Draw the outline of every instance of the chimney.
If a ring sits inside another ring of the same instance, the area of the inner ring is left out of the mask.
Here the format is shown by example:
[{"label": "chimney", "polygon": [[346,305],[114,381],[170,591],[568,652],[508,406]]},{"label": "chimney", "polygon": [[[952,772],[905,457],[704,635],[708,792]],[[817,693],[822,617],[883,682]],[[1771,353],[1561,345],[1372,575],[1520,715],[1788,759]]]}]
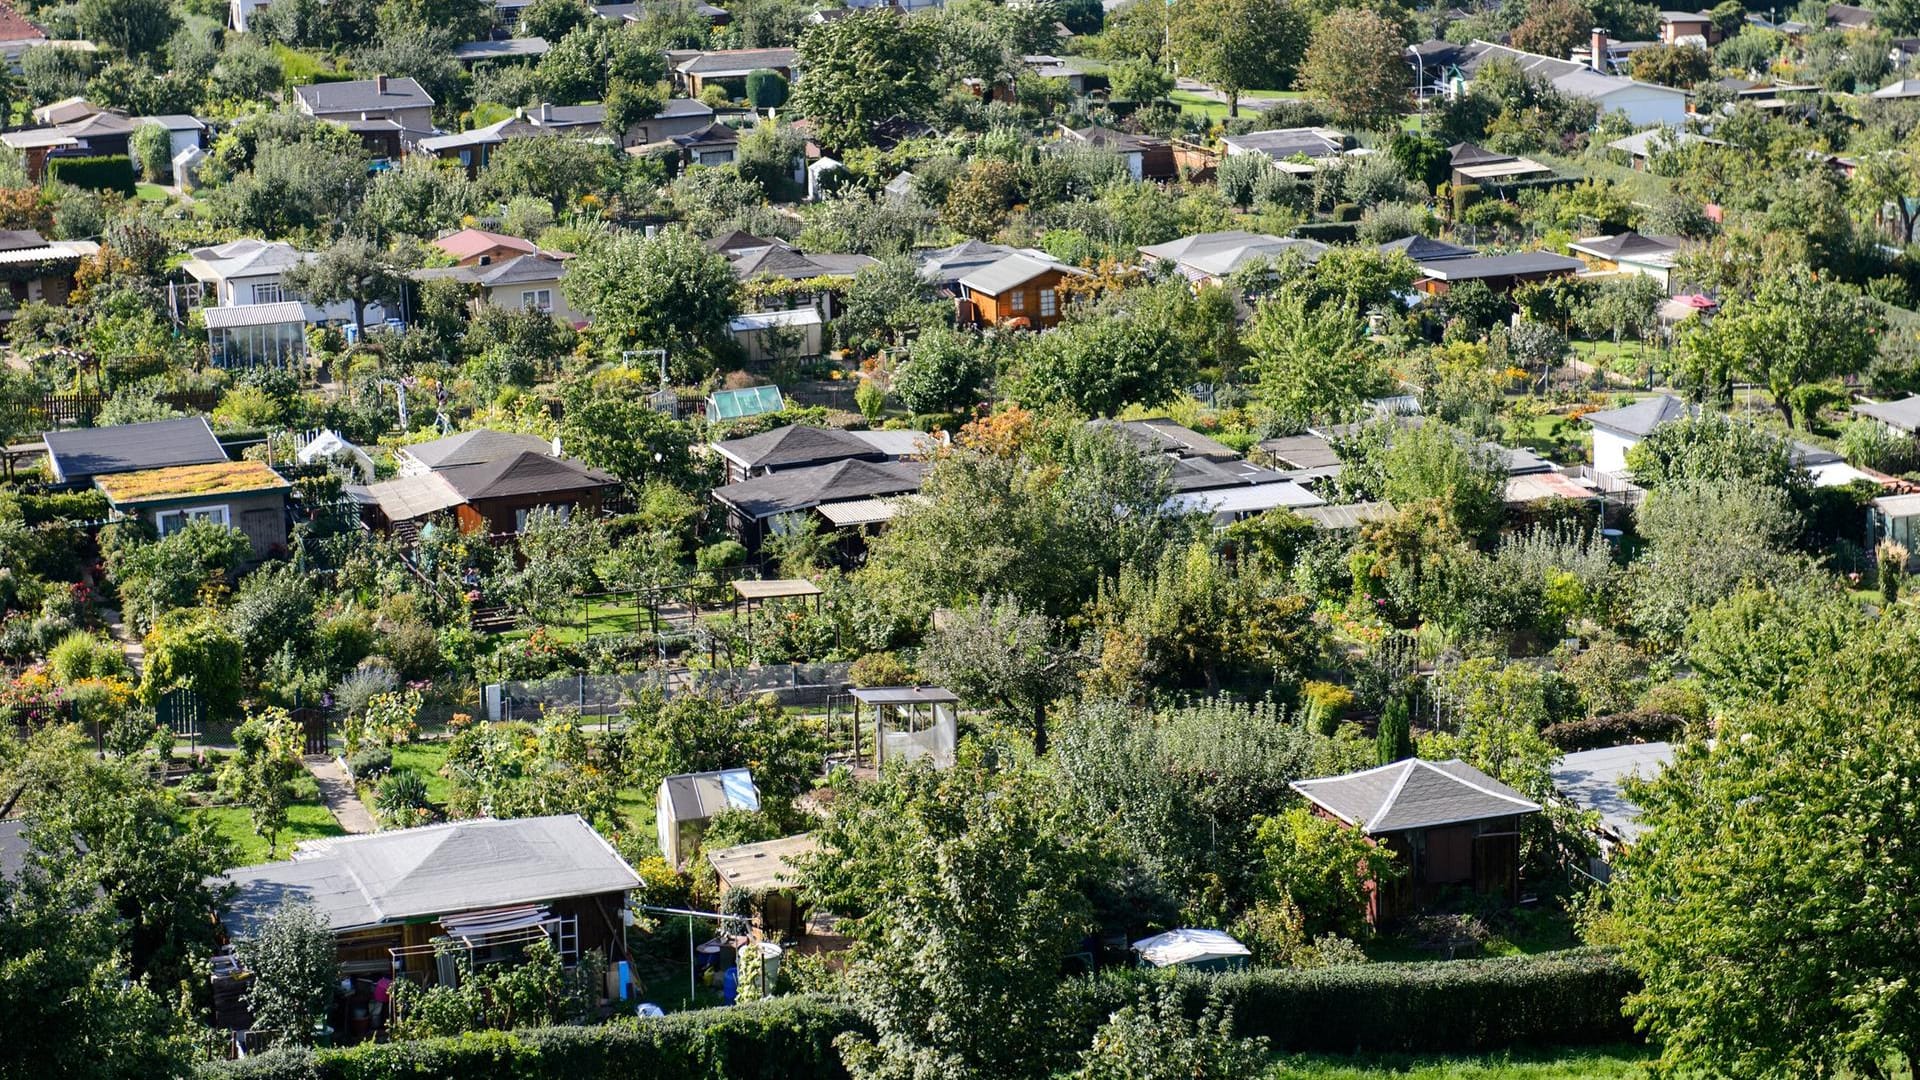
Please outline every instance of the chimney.
[{"label": "chimney", "polygon": [[524,107],[516,107],[515,112],[515,119],[525,121],[525,111]]},{"label": "chimney", "polygon": [[387,93],[387,76],[384,74],[377,74],[374,78],[374,83],[376,94],[383,96]]},{"label": "chimney", "polygon": [[552,108],[550,103],[543,102],[540,106],[539,111],[539,117],[541,121],[546,122],[551,121],[552,117]]},{"label": "chimney", "polygon": [[1609,38],[1607,30],[1596,26],[1591,32],[1590,53],[1590,61],[1592,69],[1597,72],[1606,73]]}]

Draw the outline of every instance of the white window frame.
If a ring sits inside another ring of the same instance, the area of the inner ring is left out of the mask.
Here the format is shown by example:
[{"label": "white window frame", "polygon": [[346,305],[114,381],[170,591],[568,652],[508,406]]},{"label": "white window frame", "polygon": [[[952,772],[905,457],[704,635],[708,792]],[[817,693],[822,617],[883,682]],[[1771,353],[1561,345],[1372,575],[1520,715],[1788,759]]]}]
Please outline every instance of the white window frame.
[{"label": "white window frame", "polygon": [[523,310],[536,310],[546,313],[550,313],[552,309],[552,289],[536,289],[534,290],[523,290],[521,294],[521,303]]},{"label": "white window frame", "polygon": [[257,283],[251,286],[252,294],[252,303],[257,304],[276,303],[283,302],[286,298],[285,286],[279,282]]},{"label": "white window frame", "polygon": [[1021,288],[1013,291],[1010,295],[1008,310],[1013,313],[1025,313],[1025,289]]},{"label": "white window frame", "polygon": [[1044,288],[1039,291],[1039,315],[1044,318],[1053,317],[1057,314],[1057,303],[1056,290],[1049,288]]},{"label": "white window frame", "polygon": [[204,506],[176,508],[156,512],[153,517],[156,532],[162,537],[184,528],[191,522],[197,520],[213,521],[223,526],[231,527],[231,513],[229,504],[213,504]]}]

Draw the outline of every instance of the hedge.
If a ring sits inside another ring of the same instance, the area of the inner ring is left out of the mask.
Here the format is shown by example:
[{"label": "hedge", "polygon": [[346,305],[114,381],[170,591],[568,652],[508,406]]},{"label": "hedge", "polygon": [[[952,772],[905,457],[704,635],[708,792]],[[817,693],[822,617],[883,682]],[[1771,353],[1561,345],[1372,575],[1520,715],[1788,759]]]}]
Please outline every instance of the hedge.
[{"label": "hedge", "polygon": [[131,157],[123,155],[78,157],[52,157],[45,163],[48,183],[62,182],[84,189],[119,192],[130,197],[135,194],[135,173]]},{"label": "hedge", "polygon": [[1649,710],[1637,710],[1548,725],[1540,734],[1557,749],[1570,752],[1604,748],[1633,743],[1668,741],[1679,737],[1685,731],[1686,719],[1676,714]]},{"label": "hedge", "polygon": [[1291,235],[1296,238],[1316,240],[1325,243],[1343,243],[1355,241],[1357,234],[1357,223],[1345,221],[1303,223],[1291,229]]},{"label": "hedge", "polygon": [[458,1037],[363,1045],[338,1049],[273,1051],[240,1061],[207,1063],[200,1070],[200,1080],[388,1080],[398,1076],[455,1080],[622,1080],[641,1076],[655,1080],[846,1080],[832,1040],[858,1023],[851,1009],[812,997],[786,997],[729,1008],[690,1011],[656,1019],[626,1019],[595,1027],[561,1027],[469,1033]]},{"label": "hedge", "polygon": [[[1337,1053],[1376,1052],[1481,1053],[1513,1047],[1591,1044],[1632,1040],[1632,1028],[1622,1013],[1622,1000],[1639,986],[1636,978],[1611,952],[1581,949],[1523,957],[1426,963],[1380,963],[1302,971],[1271,970],[1212,975],[1182,973],[1174,977],[1194,1015],[1210,1004],[1222,1006],[1238,1036],[1265,1036],[1277,1051]],[[1089,1029],[1131,998],[1146,975],[1120,972],[1082,981],[1074,986],[1076,1021]]]},{"label": "hedge", "polygon": [[[1381,963],[1304,971],[1277,970],[1216,974],[1114,970],[1065,984],[1061,1001],[1062,1030],[1084,1042],[1108,1016],[1137,997],[1153,979],[1172,978],[1194,1016],[1209,1005],[1220,1005],[1239,1036],[1265,1036],[1277,1051],[1338,1053],[1371,1052],[1480,1053],[1513,1047],[1579,1045],[1631,1040],[1634,1034],[1621,1012],[1622,1001],[1639,984],[1609,951],[1580,949],[1532,956],[1447,962]],[[821,999],[796,995],[729,1008],[692,1011],[652,1020],[623,1020],[597,1027],[557,1027],[335,1049],[274,1051],[241,1061],[209,1063],[201,1068],[200,1080],[382,1080],[398,1076],[468,1080],[614,1080],[846,1080],[833,1039],[859,1025],[851,1008]]]}]

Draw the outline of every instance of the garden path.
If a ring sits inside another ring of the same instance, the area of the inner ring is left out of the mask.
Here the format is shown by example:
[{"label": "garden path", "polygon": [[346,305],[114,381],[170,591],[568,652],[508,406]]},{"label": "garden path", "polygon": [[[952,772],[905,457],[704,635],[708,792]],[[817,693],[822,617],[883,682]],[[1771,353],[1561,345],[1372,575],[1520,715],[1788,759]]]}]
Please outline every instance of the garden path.
[{"label": "garden path", "polygon": [[377,831],[377,824],[365,805],[358,797],[352,780],[344,766],[336,757],[314,755],[303,758],[306,768],[316,781],[322,800],[347,834],[365,834]]}]

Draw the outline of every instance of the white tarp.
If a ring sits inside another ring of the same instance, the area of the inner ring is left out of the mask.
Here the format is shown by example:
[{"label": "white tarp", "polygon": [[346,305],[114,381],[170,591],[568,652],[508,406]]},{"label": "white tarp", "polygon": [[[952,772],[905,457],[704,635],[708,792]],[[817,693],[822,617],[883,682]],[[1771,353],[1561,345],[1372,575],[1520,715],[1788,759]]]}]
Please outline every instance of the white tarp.
[{"label": "white tarp", "polygon": [[1199,963],[1208,961],[1250,957],[1250,950],[1222,930],[1183,928],[1173,930],[1134,942],[1133,947],[1144,961],[1156,967],[1164,967]]}]

